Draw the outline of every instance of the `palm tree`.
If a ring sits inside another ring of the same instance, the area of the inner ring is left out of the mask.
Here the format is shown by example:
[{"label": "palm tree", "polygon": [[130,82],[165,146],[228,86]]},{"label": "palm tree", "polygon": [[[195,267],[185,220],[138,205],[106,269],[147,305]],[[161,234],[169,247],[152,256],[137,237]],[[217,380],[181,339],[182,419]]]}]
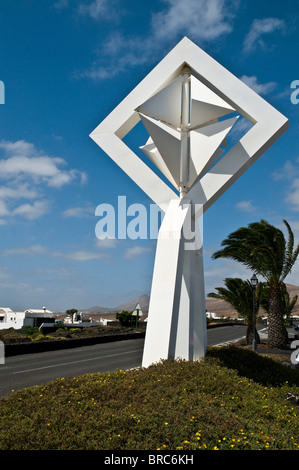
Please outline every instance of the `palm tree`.
[{"label": "palm tree", "polygon": [[[282,304],[283,316],[288,319],[289,319],[292,312],[296,304],[298,299],[297,295],[291,298],[288,292],[286,285],[283,283],[281,283],[281,294]],[[269,314],[269,286],[265,285],[263,288],[261,295],[260,304],[263,309]]]},{"label": "palm tree", "polygon": [[224,258],[229,258],[237,261],[249,268],[264,279],[269,288],[269,315],[268,344],[272,347],[284,348],[288,340],[287,332],[283,320],[283,311],[281,290],[283,281],[290,272],[296,260],[299,253],[299,244],[294,250],[294,235],[287,221],[283,220],[288,232],[288,240],[286,240],[282,231],[264,220],[250,224],[246,227],[241,227],[229,235],[221,244],[224,248],[213,254],[213,259]]},{"label": "palm tree", "polygon": [[[260,343],[260,338],[257,330],[253,331],[253,292],[251,284],[248,280],[245,281],[239,278],[226,278],[224,281],[225,287],[216,287],[217,293],[212,292],[208,294],[208,297],[224,300],[230,304],[238,313],[242,317],[243,317],[247,325],[246,340],[247,344],[252,344],[253,333],[255,336],[256,343]],[[258,312],[260,304],[260,296],[261,290],[259,285],[256,290],[255,301],[255,311]]]},{"label": "palm tree", "polygon": [[74,319],[77,312],[78,314],[78,310],[74,308],[72,309],[70,309],[66,310],[66,314],[71,316],[72,322],[74,322]]}]

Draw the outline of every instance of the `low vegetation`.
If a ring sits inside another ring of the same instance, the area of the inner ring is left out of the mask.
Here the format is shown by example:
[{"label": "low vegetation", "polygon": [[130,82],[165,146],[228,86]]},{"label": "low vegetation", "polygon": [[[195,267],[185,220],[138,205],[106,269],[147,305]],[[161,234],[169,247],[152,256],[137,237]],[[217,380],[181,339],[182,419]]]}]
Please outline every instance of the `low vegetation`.
[{"label": "low vegetation", "polygon": [[18,449],[23,450],[140,450],[230,450],[299,449],[299,408],[295,398],[299,395],[299,374],[297,370],[243,347],[228,346],[219,348],[210,348],[206,359],[199,362],[173,361],[169,360],[144,369],[85,375],[81,377],[57,379],[47,384],[12,393],[8,397],[0,399],[0,450]]},{"label": "low vegetation", "polygon": [[7,344],[20,343],[36,341],[44,341],[77,338],[84,338],[94,336],[100,336],[114,334],[122,334],[135,332],[136,328],[127,326],[128,327],[120,325],[91,327],[77,328],[68,328],[63,323],[57,324],[57,328],[52,333],[43,334],[39,328],[35,327],[24,327],[18,330],[12,328],[0,330],[0,340]]}]

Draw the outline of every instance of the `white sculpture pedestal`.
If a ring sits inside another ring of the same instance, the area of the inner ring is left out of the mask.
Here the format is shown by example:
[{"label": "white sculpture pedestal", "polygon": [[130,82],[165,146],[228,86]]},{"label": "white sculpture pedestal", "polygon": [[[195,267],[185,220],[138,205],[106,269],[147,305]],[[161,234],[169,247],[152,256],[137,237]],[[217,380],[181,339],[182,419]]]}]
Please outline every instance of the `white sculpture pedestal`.
[{"label": "white sculpture pedestal", "polygon": [[162,358],[168,358],[192,360],[196,360],[205,356],[207,343],[203,263],[202,250],[198,228],[194,242],[184,240],[183,225],[191,210],[191,204],[182,205],[180,200],[172,200],[167,211],[160,229],[158,238],[151,293],[147,327],[142,366],[146,367],[154,362],[158,362]]}]

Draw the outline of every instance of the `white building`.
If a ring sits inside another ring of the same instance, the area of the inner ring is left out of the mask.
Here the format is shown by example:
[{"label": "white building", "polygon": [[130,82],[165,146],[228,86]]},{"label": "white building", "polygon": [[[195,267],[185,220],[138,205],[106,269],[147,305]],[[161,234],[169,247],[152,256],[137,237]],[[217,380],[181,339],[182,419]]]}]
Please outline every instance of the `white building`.
[{"label": "white building", "polygon": [[217,319],[221,319],[221,317],[217,316],[217,314],[212,312],[208,312],[207,310],[206,315],[207,318],[216,320]]},{"label": "white building", "polygon": [[10,328],[19,329],[25,326],[35,326],[39,327],[42,323],[52,321],[48,319],[54,319],[53,311],[52,312],[44,307],[41,310],[37,309],[28,309],[24,311],[20,311],[16,312],[9,308],[0,308],[0,329],[6,329]]},{"label": "white building", "polygon": [[100,320],[94,321],[93,321],[91,317],[89,319],[85,319],[83,312],[76,312],[73,317],[70,315],[66,316],[63,322],[63,323],[69,327],[71,326],[75,327],[79,327],[98,326],[104,326],[108,324],[111,320],[109,320],[101,318]]}]

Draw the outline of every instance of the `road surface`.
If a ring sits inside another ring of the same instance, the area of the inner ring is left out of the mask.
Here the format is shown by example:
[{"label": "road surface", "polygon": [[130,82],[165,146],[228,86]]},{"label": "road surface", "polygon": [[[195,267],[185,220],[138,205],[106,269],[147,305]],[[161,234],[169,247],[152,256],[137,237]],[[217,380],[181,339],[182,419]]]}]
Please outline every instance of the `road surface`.
[{"label": "road surface", "polygon": [[[62,350],[7,357],[4,365],[0,364],[0,397],[6,396],[13,390],[17,390],[37,385],[41,385],[56,378],[80,376],[87,373],[108,372],[112,372],[120,369],[124,370],[141,366],[144,341],[144,339],[133,339]],[[246,326],[242,325],[235,325],[216,328],[208,329],[208,344],[212,346],[239,339],[245,335],[246,331]]]}]

